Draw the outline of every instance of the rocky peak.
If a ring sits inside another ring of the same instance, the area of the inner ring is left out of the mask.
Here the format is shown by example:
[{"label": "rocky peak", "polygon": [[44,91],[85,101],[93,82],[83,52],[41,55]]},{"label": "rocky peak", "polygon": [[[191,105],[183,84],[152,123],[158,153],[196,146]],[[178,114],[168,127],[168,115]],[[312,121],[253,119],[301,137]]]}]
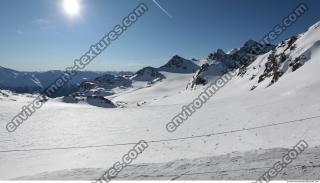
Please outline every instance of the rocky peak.
[{"label": "rocky peak", "polygon": [[259,43],[253,40],[249,40],[245,42],[244,47],[250,47],[258,45]]},{"label": "rocky peak", "polygon": [[132,80],[141,81],[148,81],[150,82],[156,79],[161,79],[165,78],[160,72],[159,74],[159,70],[156,68],[150,67],[146,67],[136,72],[136,74],[131,78]]},{"label": "rocky peak", "polygon": [[183,62],[186,60],[178,55],[176,55],[172,57],[167,64],[164,65],[164,67],[168,67],[169,68],[173,66],[174,66],[178,68],[182,67],[183,66]]},{"label": "rocky peak", "polygon": [[210,60],[224,60],[226,59],[228,55],[221,49],[217,49],[217,50],[210,54],[208,57]]},{"label": "rocky peak", "polygon": [[193,73],[200,67],[191,61],[179,56],[180,55],[176,55],[172,57],[165,65],[160,67],[159,70],[162,71],[177,73]]}]

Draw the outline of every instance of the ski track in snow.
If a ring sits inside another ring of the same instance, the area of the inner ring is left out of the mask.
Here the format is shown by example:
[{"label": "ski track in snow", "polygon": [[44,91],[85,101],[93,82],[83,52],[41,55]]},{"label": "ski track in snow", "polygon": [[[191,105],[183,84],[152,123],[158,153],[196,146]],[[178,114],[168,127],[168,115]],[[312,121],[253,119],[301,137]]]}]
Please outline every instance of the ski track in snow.
[{"label": "ski track in snow", "polygon": [[[264,174],[268,170],[288,152],[288,149],[280,148],[274,148],[276,149],[264,150],[257,150],[246,152],[236,152],[221,156],[197,158],[192,160],[182,159],[166,163],[156,164],[137,164],[126,167],[114,180],[256,180]],[[320,167],[320,156],[319,147],[315,147],[307,150],[289,165],[279,173],[279,175],[273,180],[318,180],[320,177],[319,173]],[[93,180],[100,176],[104,173],[105,169],[93,169],[86,168],[82,169],[63,170],[49,173],[45,172],[37,175],[17,178],[17,180]]]}]

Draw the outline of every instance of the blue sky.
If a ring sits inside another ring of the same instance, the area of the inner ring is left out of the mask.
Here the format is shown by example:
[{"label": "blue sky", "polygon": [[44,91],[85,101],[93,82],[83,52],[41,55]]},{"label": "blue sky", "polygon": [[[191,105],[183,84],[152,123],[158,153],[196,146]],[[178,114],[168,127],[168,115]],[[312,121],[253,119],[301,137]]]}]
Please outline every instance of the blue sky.
[{"label": "blue sky", "polygon": [[[137,22],[88,66],[87,70],[103,71],[110,70],[136,70],[144,66],[161,66],[171,57],[176,54],[189,58],[200,58],[205,57],[214,49],[221,48],[227,51],[232,48],[239,47],[248,39],[259,40],[296,7],[302,1],[294,0],[177,0],[156,0],[172,15],[171,19],[150,0],[80,0],[81,8],[79,16],[71,18],[66,15],[61,7],[61,0],[0,0],[0,7],[0,51],[1,55],[0,66],[26,71],[39,71],[61,69],[72,65],[74,59],[78,58],[89,49],[89,46],[96,42],[116,25],[121,23],[122,18],[135,8],[141,1],[149,5],[149,11]],[[319,11],[320,1],[316,0],[305,0],[309,7],[309,11],[305,14],[276,41],[280,41],[290,36],[304,31],[310,26],[320,20],[320,15]]]}]

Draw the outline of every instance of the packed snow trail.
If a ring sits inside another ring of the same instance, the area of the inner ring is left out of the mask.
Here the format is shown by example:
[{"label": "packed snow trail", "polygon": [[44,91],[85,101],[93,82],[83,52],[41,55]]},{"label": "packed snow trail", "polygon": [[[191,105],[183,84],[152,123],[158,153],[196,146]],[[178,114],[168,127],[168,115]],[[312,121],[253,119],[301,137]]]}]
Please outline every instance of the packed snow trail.
[{"label": "packed snow trail", "polygon": [[[246,152],[235,152],[225,155],[213,157],[207,157],[195,159],[181,159],[167,163],[155,164],[139,164],[131,165],[124,169],[114,180],[256,180],[261,176],[278,161],[282,158],[284,154],[288,153],[288,149],[282,148],[275,148],[277,149],[261,150],[257,150]],[[319,172],[320,168],[320,147],[314,147],[316,148],[307,149],[294,161],[279,173],[279,175],[273,180],[319,180],[320,178]],[[103,169],[88,169],[78,169],[64,170],[53,172],[46,172],[31,176],[17,178],[17,180],[93,180],[100,176],[105,170]]]}]

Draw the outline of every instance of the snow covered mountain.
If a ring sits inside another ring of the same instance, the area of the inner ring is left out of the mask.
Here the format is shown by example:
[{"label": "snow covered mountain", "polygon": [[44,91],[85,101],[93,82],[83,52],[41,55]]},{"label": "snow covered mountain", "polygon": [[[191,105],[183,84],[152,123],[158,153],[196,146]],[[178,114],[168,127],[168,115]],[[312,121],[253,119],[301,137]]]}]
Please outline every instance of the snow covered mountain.
[{"label": "snow covered mountain", "polygon": [[[37,93],[41,92],[44,88],[48,87],[57,78],[64,73],[61,71],[34,72],[22,72],[2,67],[0,67],[0,89],[11,90],[20,93]],[[58,92],[55,96],[63,96],[77,90],[79,86],[83,81],[90,80],[108,73],[113,74],[117,74],[117,72],[100,72],[80,71],[69,83]]]},{"label": "snow covered mountain", "polygon": [[117,91],[123,89],[121,90],[126,89],[132,86],[132,82],[129,78],[131,77],[129,76],[124,75],[126,76],[119,75],[119,76],[107,74],[104,75],[96,78],[92,80],[85,81],[81,83],[78,90],[69,94],[68,96],[64,96],[62,99],[63,102],[70,103],[86,103],[90,105],[107,108],[111,108],[116,107],[116,105],[106,98],[104,97],[114,95]]},{"label": "snow covered mountain", "polygon": [[103,88],[108,89],[112,89],[118,87],[130,87],[132,83],[130,79],[128,79],[124,76],[118,76],[108,74],[95,78],[91,83],[90,81],[86,82],[83,82],[80,86],[80,90],[86,91],[84,90],[88,89],[92,89],[93,85],[96,85],[94,86],[96,89]]},{"label": "snow covered mountain", "polygon": [[[122,95],[120,94],[129,90],[135,90],[150,87],[166,79],[165,73],[182,74],[188,74],[193,73],[200,67],[192,61],[185,59],[175,54],[165,65],[158,68],[149,67],[145,67],[138,71],[132,76],[128,75],[121,76],[107,75],[109,74],[91,80],[85,81],[81,83],[78,91],[72,93],[62,101],[69,102],[79,101],[81,97],[81,100],[86,100],[86,97],[97,97],[97,96],[106,98],[113,95]],[[137,103],[138,107],[146,102],[142,101]]]},{"label": "snow covered mountain", "polygon": [[160,80],[165,78],[159,71],[159,69],[151,67],[146,67],[136,72],[136,73],[131,79],[135,81],[144,81],[151,82]]},{"label": "snow covered mountain", "polygon": [[0,88],[3,89],[7,89],[14,90],[18,92],[27,92],[25,93],[42,90],[41,89],[42,87],[41,83],[37,77],[33,74],[25,72],[20,72],[10,69],[5,68],[0,66]]},{"label": "snow covered mountain", "polygon": [[188,60],[177,55],[175,55],[170,59],[168,63],[163,66],[162,65],[159,69],[159,71],[163,71],[175,73],[193,73],[200,67],[192,61],[190,60]]},{"label": "snow covered mountain", "polygon": [[232,70],[244,67],[244,68],[254,60],[260,55],[266,53],[275,48],[275,46],[271,45],[264,45],[252,40],[248,40],[241,48],[233,49],[227,53],[220,49],[218,49],[214,52],[209,54],[209,55],[205,62],[196,73],[191,81],[188,85],[188,88],[193,88],[197,85],[204,85],[211,81],[212,81]]},{"label": "snow covered mountain", "polygon": [[292,37],[286,40],[281,42],[276,48],[269,52],[265,54],[261,55],[253,62],[247,67],[240,70],[239,75],[244,78],[247,79],[251,86],[250,89],[253,90],[257,88],[262,88],[269,87],[283,78],[287,79],[286,75],[290,75],[296,72],[308,62],[310,61],[312,57],[320,51],[320,29],[319,27],[320,23],[318,23],[309,28],[307,32]]},{"label": "snow covered mountain", "polygon": [[[239,77],[246,78],[250,88],[247,90],[253,90],[258,87],[262,87],[264,88],[270,86],[278,81],[282,77],[288,74],[296,71],[311,59],[311,55],[318,51],[320,43],[319,36],[319,22],[308,29],[308,31],[283,41],[279,44],[277,46],[269,45],[262,46],[261,44],[251,40],[245,43],[244,46],[238,49],[234,49],[226,53],[220,49],[209,55],[207,59],[207,63],[203,64],[193,77],[188,85],[188,88],[194,88],[198,85],[205,85],[230,71],[230,70],[239,69]],[[264,49],[260,50],[259,48],[263,47]],[[245,58],[247,59],[240,59]]]}]

